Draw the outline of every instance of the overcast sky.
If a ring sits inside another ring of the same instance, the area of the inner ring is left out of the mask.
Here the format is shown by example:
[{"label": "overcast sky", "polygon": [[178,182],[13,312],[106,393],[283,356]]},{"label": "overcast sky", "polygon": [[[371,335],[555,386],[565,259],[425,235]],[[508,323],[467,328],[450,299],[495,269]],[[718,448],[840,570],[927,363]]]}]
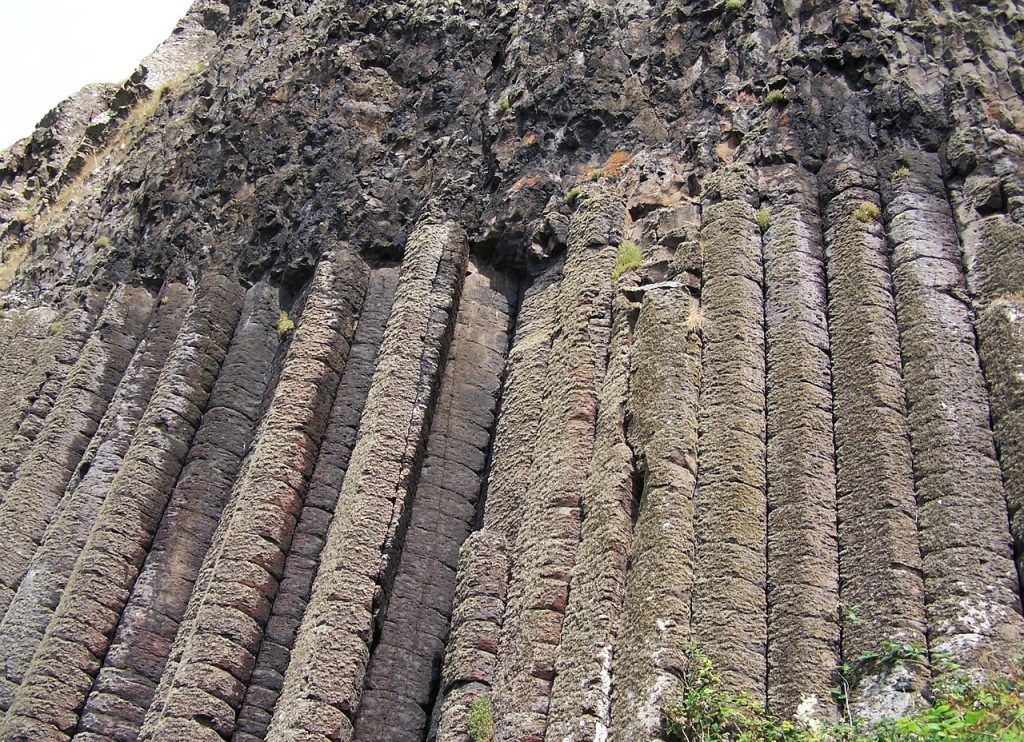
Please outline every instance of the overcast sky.
[{"label": "overcast sky", "polygon": [[59,102],[87,84],[95,82],[120,82],[132,73],[139,61],[167,37],[191,4],[191,0],[0,0],[0,150],[32,132],[36,123]]}]

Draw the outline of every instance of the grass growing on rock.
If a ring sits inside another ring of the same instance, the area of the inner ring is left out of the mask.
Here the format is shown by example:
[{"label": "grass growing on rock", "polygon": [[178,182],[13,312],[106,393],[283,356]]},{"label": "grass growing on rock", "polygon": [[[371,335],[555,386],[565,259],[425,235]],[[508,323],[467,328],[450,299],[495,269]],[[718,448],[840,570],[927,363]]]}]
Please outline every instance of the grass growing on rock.
[{"label": "grass growing on rock", "polygon": [[765,103],[768,105],[782,105],[788,102],[785,93],[780,90],[770,90],[765,97]]},{"label": "grass growing on rock", "polygon": [[279,317],[276,327],[276,331],[280,339],[284,339],[295,327],[295,323],[289,317],[288,313],[285,311],[281,311]]},{"label": "grass growing on rock", "polygon": [[868,223],[877,222],[880,217],[880,210],[878,206],[869,202],[862,202],[853,212],[853,216],[859,221],[863,223]]},{"label": "grass growing on rock", "polygon": [[468,732],[471,742],[492,742],[495,732],[491,700],[488,695],[482,695],[473,701],[468,713]]},{"label": "grass growing on rock", "polygon": [[766,209],[762,208],[756,212],[756,221],[760,231],[762,234],[766,233],[769,228],[771,220],[770,214]]},{"label": "grass growing on rock", "polygon": [[[871,728],[858,719],[836,724],[825,724],[815,717],[813,699],[801,705],[792,721],[773,716],[742,694],[734,694],[724,689],[709,659],[691,646],[680,679],[680,687],[666,698],[661,711],[667,742],[981,742],[985,741],[1024,742],[1024,668],[1019,663],[1012,675],[980,682],[972,680],[947,660],[945,679],[934,688],[931,707],[909,716],[882,722]],[[868,669],[878,663],[924,662],[923,647],[883,642],[879,649],[856,662]]]},{"label": "grass growing on rock", "polygon": [[623,275],[640,267],[643,260],[642,252],[636,243],[628,240],[620,244],[611,277],[613,281],[617,280]]}]

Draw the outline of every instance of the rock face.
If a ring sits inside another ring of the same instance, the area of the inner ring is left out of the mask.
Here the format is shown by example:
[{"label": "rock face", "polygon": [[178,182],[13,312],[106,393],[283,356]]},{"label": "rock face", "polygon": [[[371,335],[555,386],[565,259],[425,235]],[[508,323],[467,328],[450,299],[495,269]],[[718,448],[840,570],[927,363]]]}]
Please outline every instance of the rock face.
[{"label": "rock face", "polygon": [[[500,741],[667,739],[662,712],[706,655],[726,687],[779,716],[884,718],[922,706],[951,661],[978,677],[1005,671],[1022,652],[1024,543],[1024,9],[1016,0],[828,3],[448,0],[201,0],[125,84],[91,86],[54,109],[31,137],[0,153],[0,537],[0,740],[463,740],[486,700]],[[842,668],[891,641],[921,656],[870,668],[836,703]]]}]

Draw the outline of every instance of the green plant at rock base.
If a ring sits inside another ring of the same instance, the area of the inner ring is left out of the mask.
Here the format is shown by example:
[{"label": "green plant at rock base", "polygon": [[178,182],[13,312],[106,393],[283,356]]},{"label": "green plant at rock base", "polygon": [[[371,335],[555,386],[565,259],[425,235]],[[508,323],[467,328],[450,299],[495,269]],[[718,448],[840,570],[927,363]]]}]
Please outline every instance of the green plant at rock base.
[{"label": "green plant at rock base", "polygon": [[910,168],[903,166],[893,171],[892,176],[893,179],[901,179],[909,177],[911,174]]},{"label": "green plant at rock base", "polygon": [[483,695],[474,700],[470,707],[468,718],[468,732],[471,742],[492,742],[495,732],[491,700],[488,695]]},{"label": "green plant at rock base", "polygon": [[280,339],[284,338],[295,328],[295,324],[289,317],[287,312],[282,310],[280,313],[279,319],[276,326],[276,331]]},{"label": "green plant at rock base", "polygon": [[780,90],[771,90],[766,95],[764,100],[767,105],[782,105],[788,102],[785,93]]},{"label": "green plant at rock base", "polygon": [[762,234],[766,233],[770,225],[771,219],[770,213],[766,209],[762,208],[756,212],[756,221],[761,233]]},{"label": "green plant at rock base", "polygon": [[508,95],[503,95],[499,101],[498,107],[500,112],[507,112],[510,108],[510,99]]},{"label": "green plant at rock base", "polygon": [[726,0],[724,6],[724,10],[728,12],[738,11],[743,8],[745,4],[744,0]]},{"label": "green plant at rock base", "polygon": [[858,220],[864,223],[869,223],[878,221],[880,214],[880,210],[878,206],[869,202],[862,202],[858,208],[853,211],[853,216]]},{"label": "green plant at rock base", "polygon": [[[980,742],[987,741],[1024,742],[1024,669],[1018,667],[1012,676],[977,682],[959,672],[957,682],[933,688],[934,702],[930,708],[905,717],[884,721],[871,728],[856,718],[846,723],[826,724],[814,719],[814,701],[802,703],[793,722],[764,712],[763,705],[750,701],[745,695],[724,690],[709,658],[692,646],[687,652],[678,689],[668,695],[661,710],[667,742]],[[924,662],[923,648],[918,645],[883,642],[867,662],[874,667],[877,663]]]},{"label": "green plant at rock base", "polygon": [[640,267],[643,260],[642,252],[635,242],[627,240],[620,244],[611,277],[613,281],[617,280],[623,275]]},{"label": "green plant at rock base", "polygon": [[106,236],[100,236],[96,241],[96,247],[102,249],[107,247],[110,243],[110,238]]},{"label": "green plant at rock base", "polygon": [[564,197],[565,204],[573,204],[582,192],[582,189],[578,187],[574,187],[567,192]]},{"label": "green plant at rock base", "polygon": [[597,181],[602,177],[603,173],[602,168],[594,168],[589,171],[587,176],[589,180],[593,181]]}]

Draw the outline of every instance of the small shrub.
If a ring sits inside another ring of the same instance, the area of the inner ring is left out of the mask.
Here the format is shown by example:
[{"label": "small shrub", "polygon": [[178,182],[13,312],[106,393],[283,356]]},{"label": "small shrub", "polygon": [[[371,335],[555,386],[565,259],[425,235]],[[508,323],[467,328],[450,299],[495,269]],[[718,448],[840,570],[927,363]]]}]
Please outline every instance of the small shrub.
[{"label": "small shrub", "polygon": [[893,171],[892,176],[893,179],[901,179],[909,177],[911,174],[910,168],[903,166]]},{"label": "small shrub", "polygon": [[110,238],[106,236],[100,236],[96,241],[96,247],[102,249],[108,247],[110,244]]},{"label": "small shrub", "polygon": [[567,192],[564,197],[565,204],[573,204],[576,200],[582,193],[582,189],[578,187],[574,187]]},{"label": "small shrub", "polygon": [[295,323],[290,319],[287,312],[282,310],[280,313],[279,319],[276,326],[276,331],[280,339],[284,339],[295,327]]},{"label": "small shrub", "polygon": [[614,267],[611,275],[613,281],[618,280],[622,275],[635,270],[642,265],[643,256],[641,251],[635,242],[627,240],[620,244]]},{"label": "small shrub", "polygon": [[770,225],[771,219],[770,213],[766,209],[762,208],[756,212],[756,221],[761,233],[762,234],[766,233]]},{"label": "small shrub", "polygon": [[781,90],[770,90],[765,97],[765,103],[768,105],[782,105],[788,102],[785,93]]},{"label": "small shrub", "polygon": [[744,0],[726,0],[724,7],[725,12],[732,12],[740,10],[744,7],[745,4]]},{"label": "small shrub", "polygon": [[500,112],[507,112],[510,108],[510,99],[508,95],[503,95],[499,101],[498,106]]},{"label": "small shrub", "polygon": [[862,202],[858,208],[854,210],[853,215],[856,219],[863,223],[869,223],[878,221],[880,217],[880,210],[878,206],[869,202]]},{"label": "small shrub", "polygon": [[599,180],[602,176],[603,172],[602,168],[594,168],[589,171],[587,177],[590,181],[595,181]]},{"label": "small shrub", "polygon": [[474,700],[470,707],[468,718],[468,732],[471,742],[492,742],[495,732],[491,700],[488,695],[483,695]]}]

